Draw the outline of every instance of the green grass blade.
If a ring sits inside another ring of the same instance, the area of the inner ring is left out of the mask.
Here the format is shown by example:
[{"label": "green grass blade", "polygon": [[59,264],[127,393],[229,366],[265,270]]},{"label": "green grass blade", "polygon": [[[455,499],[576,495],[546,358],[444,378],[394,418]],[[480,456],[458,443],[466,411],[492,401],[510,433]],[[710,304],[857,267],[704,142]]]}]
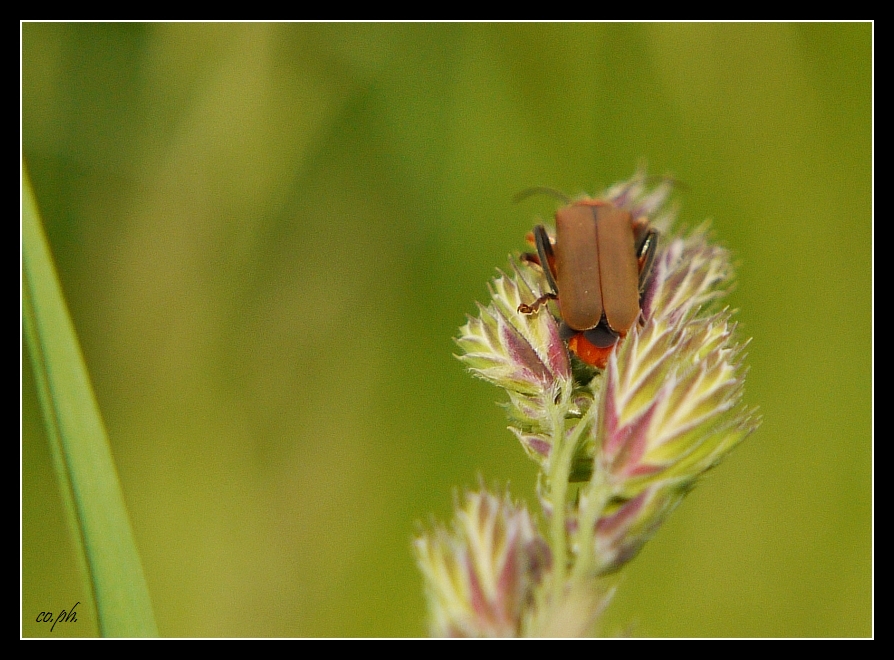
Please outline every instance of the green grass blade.
[{"label": "green grass blade", "polygon": [[27,173],[23,166],[22,189],[22,312],[25,335],[37,385],[57,478],[65,505],[67,521],[79,554],[78,562],[94,596],[100,634],[110,637],[157,636],[157,631],[148,591],[105,430],[76,335],[60,288]]}]

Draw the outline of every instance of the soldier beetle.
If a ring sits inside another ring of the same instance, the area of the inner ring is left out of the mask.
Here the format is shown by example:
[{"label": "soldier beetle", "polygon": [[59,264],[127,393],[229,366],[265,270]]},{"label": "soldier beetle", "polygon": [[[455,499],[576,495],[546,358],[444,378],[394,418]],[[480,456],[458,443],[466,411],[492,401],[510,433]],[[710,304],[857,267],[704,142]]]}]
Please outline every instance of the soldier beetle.
[{"label": "soldier beetle", "polygon": [[525,255],[526,260],[540,264],[551,290],[529,305],[521,304],[517,311],[531,315],[548,300],[557,300],[561,318],[560,333],[571,351],[587,364],[604,370],[613,347],[641,317],[641,299],[658,243],[658,232],[651,228],[646,217],[634,219],[629,211],[602,200],[581,200],[563,207],[555,214],[556,234],[553,241],[542,225],[536,226],[528,240],[536,246],[537,255]]}]

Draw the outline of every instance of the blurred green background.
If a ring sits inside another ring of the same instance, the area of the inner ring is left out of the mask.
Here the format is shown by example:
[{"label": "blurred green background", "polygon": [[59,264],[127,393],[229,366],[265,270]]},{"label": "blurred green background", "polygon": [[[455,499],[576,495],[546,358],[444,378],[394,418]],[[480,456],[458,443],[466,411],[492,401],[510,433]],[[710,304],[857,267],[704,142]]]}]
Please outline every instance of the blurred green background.
[{"label": "blurred green background", "polygon": [[[450,517],[453,490],[486,479],[533,503],[535,469],[506,427],[499,390],[469,377],[453,356],[452,338],[509,254],[524,249],[525,231],[556,208],[548,197],[512,204],[512,195],[535,184],[588,193],[632,175],[640,162],[682,181],[680,222],[692,225],[708,217],[739,263],[738,287],[729,300],[751,342],[746,397],[765,415],[762,427],[700,485],[627,570],[605,619],[605,633],[644,636],[864,636],[872,634],[872,480],[871,390],[872,228],[872,26],[868,24],[23,24],[22,28],[22,135],[24,155],[111,441],[163,636],[417,636],[426,634],[425,604],[409,541],[421,522]],[[52,634],[35,616],[82,600],[51,469],[27,353],[22,362],[22,629],[25,636]],[[52,636],[96,634],[92,612],[82,604],[78,623],[57,626]]]}]

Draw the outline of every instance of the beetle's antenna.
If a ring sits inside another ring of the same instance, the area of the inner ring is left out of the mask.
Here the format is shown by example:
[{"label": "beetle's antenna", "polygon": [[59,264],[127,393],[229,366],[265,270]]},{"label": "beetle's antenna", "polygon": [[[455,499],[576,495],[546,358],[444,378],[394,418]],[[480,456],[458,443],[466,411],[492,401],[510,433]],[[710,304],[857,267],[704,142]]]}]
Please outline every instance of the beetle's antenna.
[{"label": "beetle's antenna", "polygon": [[543,194],[553,197],[567,204],[571,204],[571,199],[563,193],[553,188],[543,186],[539,186],[526,189],[520,192],[513,197],[513,202],[518,203],[534,195]]}]

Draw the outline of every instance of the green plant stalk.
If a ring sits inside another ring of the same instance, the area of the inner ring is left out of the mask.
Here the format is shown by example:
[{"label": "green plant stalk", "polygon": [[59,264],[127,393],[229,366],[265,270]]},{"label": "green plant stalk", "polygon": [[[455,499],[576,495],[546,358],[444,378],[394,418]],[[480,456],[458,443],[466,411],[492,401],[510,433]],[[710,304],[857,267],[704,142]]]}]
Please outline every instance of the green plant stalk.
[{"label": "green plant stalk", "polygon": [[[570,406],[569,396],[563,392],[560,402],[552,407],[553,442],[555,461],[549,464],[550,501],[552,508],[550,531],[551,546],[554,553],[554,564],[551,577],[552,583],[552,602],[559,606],[566,594],[567,587],[574,586],[567,584],[569,566],[568,557],[567,501],[574,458],[588,423],[590,412],[576,424],[570,435],[566,437],[566,422]],[[575,570],[579,562],[579,557],[573,565]],[[573,576],[577,575],[576,569]]]},{"label": "green plant stalk", "polygon": [[569,480],[574,452],[574,443],[571,438],[565,438],[567,397],[563,396],[561,403],[552,407],[552,425],[554,437],[553,454],[556,460],[550,462],[549,473],[550,498],[552,509],[550,531],[551,545],[554,557],[552,573],[552,603],[558,605],[563,600],[567,570],[567,555],[566,502],[569,484]]},{"label": "green plant stalk", "polygon": [[578,526],[576,532],[578,550],[571,576],[571,582],[576,583],[594,578],[596,573],[594,555],[594,532],[597,522],[601,517],[610,497],[610,489],[606,481],[604,471],[596,464],[590,481],[583,492],[583,504],[580,509],[578,517]]},{"label": "green plant stalk", "polygon": [[58,485],[62,496],[67,524],[72,533],[79,567],[87,585],[86,591],[94,599],[100,635],[110,637],[144,637],[158,634],[145,579],[104,426],[77,338],[62,294],[24,163],[22,169],[22,313],[25,337],[35,377]]}]

